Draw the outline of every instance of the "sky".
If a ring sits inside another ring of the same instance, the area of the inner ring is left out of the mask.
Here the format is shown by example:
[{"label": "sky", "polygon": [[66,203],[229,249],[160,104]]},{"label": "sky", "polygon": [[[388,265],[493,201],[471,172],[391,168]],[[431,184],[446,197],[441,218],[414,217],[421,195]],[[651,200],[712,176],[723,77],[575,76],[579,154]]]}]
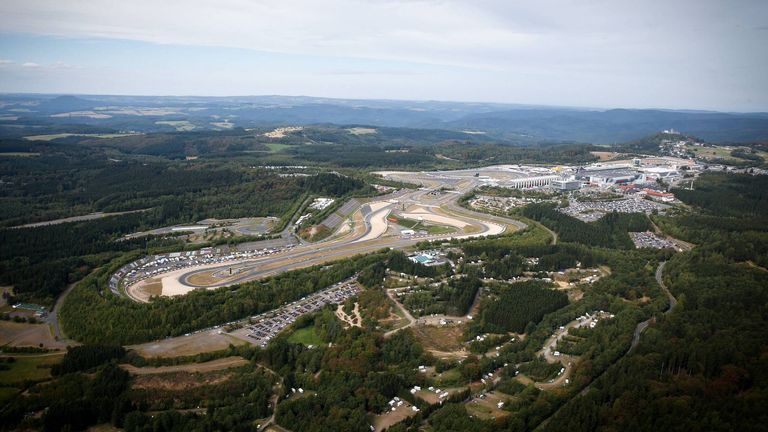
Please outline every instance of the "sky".
[{"label": "sky", "polygon": [[468,101],[587,107],[695,109],[727,111],[768,111],[768,0],[463,0],[301,0],[133,0],[129,1],[65,0],[3,0],[0,4],[0,92],[91,94],[236,96],[278,94],[345,98]]}]

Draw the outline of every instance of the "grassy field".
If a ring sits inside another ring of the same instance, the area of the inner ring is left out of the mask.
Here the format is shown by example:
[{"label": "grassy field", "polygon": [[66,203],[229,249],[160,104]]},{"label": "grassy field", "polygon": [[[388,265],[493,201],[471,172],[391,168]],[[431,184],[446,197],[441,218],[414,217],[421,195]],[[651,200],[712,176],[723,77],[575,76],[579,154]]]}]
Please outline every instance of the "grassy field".
[{"label": "grassy field", "polygon": [[441,387],[452,385],[461,384],[462,380],[461,374],[458,368],[453,368],[436,375],[434,379],[435,384]]},{"label": "grassy field", "polygon": [[323,341],[317,335],[313,326],[310,326],[299,329],[295,331],[289,336],[288,341],[294,343],[300,343],[307,346],[312,345],[322,345]]},{"label": "grassy field", "polygon": [[27,355],[20,354],[16,355],[8,355],[4,357],[15,357],[15,362],[9,364],[10,370],[0,370],[0,386],[10,386],[21,383],[27,380],[44,380],[51,377],[50,366],[60,361],[65,353],[57,353],[55,354]]},{"label": "grassy field", "polygon": [[292,147],[289,145],[277,143],[266,143],[266,146],[269,148],[270,152],[275,153],[279,152],[287,148]]},{"label": "grassy field", "polygon": [[687,145],[686,149],[694,152],[698,156],[703,157],[714,158],[733,159],[730,154],[732,149],[731,148],[717,147],[704,147],[691,145]]},{"label": "grassy field", "polygon": [[423,222],[394,215],[389,216],[399,225],[414,230],[425,230],[429,235],[450,233],[456,230],[452,227],[442,225],[424,224]]},{"label": "grassy field", "polygon": [[415,336],[421,342],[425,349],[442,351],[447,352],[457,351],[463,348],[462,342],[463,332],[463,326],[416,326],[412,328]]}]

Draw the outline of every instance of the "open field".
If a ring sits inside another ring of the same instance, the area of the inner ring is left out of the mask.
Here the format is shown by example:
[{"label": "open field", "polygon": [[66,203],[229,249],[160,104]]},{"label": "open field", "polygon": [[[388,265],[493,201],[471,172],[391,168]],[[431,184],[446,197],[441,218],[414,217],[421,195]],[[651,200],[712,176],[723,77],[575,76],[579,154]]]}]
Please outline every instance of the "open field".
[{"label": "open field", "polygon": [[55,340],[48,324],[40,324],[18,323],[11,321],[0,321],[0,346],[7,345],[17,347],[22,347],[26,346],[37,347],[41,345],[46,348],[61,349],[66,348],[66,344]]},{"label": "open field", "polygon": [[128,364],[122,364],[119,366],[133,375],[145,375],[171,373],[180,372],[199,373],[208,372],[231,368],[246,365],[249,361],[239,356],[233,356],[217,359],[208,362],[156,367],[138,367]]},{"label": "open field", "polygon": [[610,160],[615,158],[620,154],[616,152],[604,151],[592,151],[591,154],[599,158],[600,161],[605,161]]},{"label": "open field", "polygon": [[357,127],[353,127],[355,128],[350,128],[346,130],[349,132],[355,135],[361,135],[372,134],[377,133],[377,130],[373,128]]},{"label": "open field", "polygon": [[9,386],[21,383],[28,380],[34,381],[47,379],[51,377],[50,366],[59,362],[64,356],[63,352],[56,353],[34,354],[22,354],[4,355],[1,357],[14,357],[16,362],[10,363],[10,370],[0,370],[0,386]]},{"label": "open field", "polygon": [[510,415],[510,412],[503,410],[498,407],[498,403],[502,403],[506,404],[510,398],[509,396],[499,392],[492,391],[485,394],[482,398],[478,397],[474,398],[465,404],[467,411],[472,415],[482,419],[498,419]]},{"label": "open field", "polygon": [[406,228],[418,231],[421,230],[426,231],[429,235],[444,234],[455,232],[455,229],[445,225],[429,224],[425,224],[424,222],[414,219],[410,219],[405,217],[401,217],[394,215],[396,216],[390,216],[390,219],[394,219],[395,223]]},{"label": "open field", "polygon": [[461,341],[463,334],[463,326],[430,326],[418,325],[411,328],[413,332],[425,349],[429,350],[445,352],[451,352],[463,350],[463,345]]},{"label": "open field", "polygon": [[165,125],[170,126],[176,129],[176,131],[191,131],[197,128],[196,126],[190,122],[186,120],[178,121],[173,121],[167,120],[165,121],[156,121],[155,124],[161,125]]},{"label": "open field", "polygon": [[212,330],[200,332],[186,336],[171,338],[143,344],[128,346],[126,348],[132,349],[142,356],[147,358],[154,357],[173,357],[193,355],[205,352],[216,351],[228,348],[230,344],[235,345],[241,345],[246,343],[246,342],[226,334],[218,334],[218,331]]},{"label": "open field", "polygon": [[709,158],[736,159],[738,159],[731,156],[730,152],[734,149],[730,147],[723,147],[719,146],[715,147],[707,147],[691,145],[686,145],[686,150],[691,151],[698,157]]},{"label": "open field", "polygon": [[275,153],[279,152],[287,148],[288,148],[292,147],[289,145],[277,143],[266,143],[266,146],[269,148],[270,152]]},{"label": "open field", "polygon": [[394,410],[378,415],[374,416],[373,423],[374,430],[377,432],[382,431],[418,413],[412,410],[412,405],[406,401],[402,401],[402,405],[393,409]]},{"label": "open field", "polygon": [[317,334],[316,334],[314,326],[308,326],[295,331],[289,336],[288,341],[294,343],[299,343],[308,346],[312,345],[317,346],[323,344],[323,342]]},{"label": "open field", "polygon": [[142,135],[139,133],[116,133],[94,134],[87,134],[65,133],[61,133],[57,134],[53,134],[39,135],[27,136],[23,138],[31,141],[51,141],[56,139],[65,138],[73,136],[82,137],[89,137],[94,138],[109,139],[129,136],[138,135]]}]

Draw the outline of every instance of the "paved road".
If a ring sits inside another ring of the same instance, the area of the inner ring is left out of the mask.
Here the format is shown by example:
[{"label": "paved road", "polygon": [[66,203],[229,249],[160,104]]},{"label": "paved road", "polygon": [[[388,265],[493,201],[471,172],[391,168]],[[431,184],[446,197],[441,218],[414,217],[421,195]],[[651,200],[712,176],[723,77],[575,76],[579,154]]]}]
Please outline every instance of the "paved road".
[{"label": "paved road", "polygon": [[75,341],[67,339],[60,327],[59,319],[58,319],[61,308],[66,298],[78,282],[76,282],[69,285],[66,289],[57,299],[52,310],[50,312],[46,320],[52,328],[54,337],[58,341],[74,345],[79,345],[79,343]]},{"label": "paved road", "polygon": [[[659,263],[655,273],[655,279],[660,287],[668,297],[669,304],[667,309],[664,314],[670,313],[677,304],[677,300],[671,293],[663,282],[663,271],[666,264],[666,261]],[[644,332],[655,319],[655,317],[652,317],[647,320],[642,322],[637,325],[633,335],[633,339],[627,354],[633,351],[639,343],[641,334]]]},{"label": "paved road", "polygon": [[151,210],[151,207],[146,209],[108,213],[100,212],[96,212],[85,215],[69,217],[41,222],[33,223],[12,227],[10,228],[30,228],[60,224],[65,223],[85,221],[103,218],[106,217],[123,215]]},{"label": "paved road", "polygon": [[[660,263],[657,267],[655,274],[656,281],[668,297],[669,301],[669,305],[664,314],[669,314],[678,302],[663,282],[663,271],[667,261]],[[635,329],[632,342],[626,353],[617,359],[614,363],[615,364],[627,355],[631,353],[639,343],[641,334],[646,330],[653,321],[654,317],[649,319],[638,324]],[[587,394],[591,387],[608,369],[607,367],[603,372],[592,380],[576,397],[583,396]],[[539,425],[535,430],[540,430],[545,427],[549,420],[557,415],[557,413],[569,402],[567,402],[548,418]]]},{"label": "paved road", "polygon": [[[180,283],[194,288],[227,286],[277,274],[287,271],[319,264],[359,254],[368,253],[387,247],[398,249],[411,246],[423,240],[446,239],[457,236],[451,234],[418,238],[404,238],[393,236],[361,241],[372,229],[370,219],[379,212],[368,212],[364,219],[365,231],[361,234],[319,243],[300,246],[293,249],[266,257],[245,261],[236,265],[211,266],[204,269],[191,270],[180,277]],[[447,203],[452,210],[456,208],[457,215],[475,222],[491,219],[498,222],[524,228],[526,224],[513,219],[496,217],[464,209],[454,204],[459,195],[453,194],[445,194],[432,200],[437,204]],[[224,271],[230,267],[234,269],[240,269],[240,274],[217,285],[198,285],[190,282],[189,277],[202,271],[209,272],[213,270]],[[429,201],[422,197],[429,192],[420,190],[400,195],[407,200]],[[491,228],[481,223],[483,230],[470,236],[481,236]],[[391,204],[388,209],[397,205]]]}]

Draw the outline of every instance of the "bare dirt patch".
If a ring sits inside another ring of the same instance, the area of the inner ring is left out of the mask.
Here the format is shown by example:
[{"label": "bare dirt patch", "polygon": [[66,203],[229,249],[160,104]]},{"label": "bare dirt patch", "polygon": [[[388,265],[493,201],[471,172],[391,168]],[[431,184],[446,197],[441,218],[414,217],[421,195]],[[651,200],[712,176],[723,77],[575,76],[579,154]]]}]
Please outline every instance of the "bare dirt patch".
[{"label": "bare dirt patch", "polygon": [[134,378],[131,387],[135,389],[151,389],[172,390],[176,391],[190,389],[206,385],[218,384],[226,381],[232,377],[230,373],[223,372],[202,374],[198,373],[184,372],[176,372],[174,373],[168,373],[160,375],[156,374],[141,375]]},{"label": "bare dirt patch", "polygon": [[[438,394],[432,391],[425,389],[416,392],[415,396],[432,405],[439,403],[440,399]],[[442,391],[446,392],[451,395],[458,393],[466,389],[466,387],[456,387],[452,388],[442,389]]]},{"label": "bare dirt patch", "polygon": [[55,340],[48,324],[38,324],[18,323],[10,321],[0,321],[0,346],[7,345],[18,347],[28,346],[37,347],[41,344],[46,348],[56,348],[61,349],[66,348],[66,344]]},{"label": "bare dirt patch", "polygon": [[216,351],[228,348],[230,344],[235,345],[240,345],[248,343],[226,334],[220,334],[216,331],[208,331],[186,336],[182,336],[127,347],[132,349],[144,357],[172,357],[194,355],[205,352]]},{"label": "bare dirt patch", "polygon": [[239,356],[233,356],[202,363],[195,363],[178,365],[155,367],[138,367],[128,364],[122,364],[119,366],[134,375],[143,375],[162,374],[178,372],[186,372],[190,373],[195,372],[201,373],[214,371],[241,366],[248,363],[249,361]]},{"label": "bare dirt patch", "polygon": [[158,278],[153,278],[146,281],[143,287],[146,293],[150,296],[160,296],[162,293],[162,281]]},{"label": "bare dirt patch", "polygon": [[360,135],[373,134],[377,133],[377,130],[373,128],[355,127],[354,128],[350,128],[346,130],[349,132],[355,135]]},{"label": "bare dirt patch", "polygon": [[402,401],[402,405],[391,411],[375,416],[373,422],[374,430],[377,432],[382,431],[408,418],[417,414],[417,412],[412,410],[412,405],[406,401]]},{"label": "bare dirt patch", "polygon": [[613,159],[619,155],[619,153],[607,151],[592,151],[591,154],[599,158],[600,161],[605,161]]},{"label": "bare dirt patch", "polygon": [[412,329],[414,334],[425,349],[443,352],[454,352],[463,350],[463,345],[461,341],[463,334],[463,326],[414,326]]},{"label": "bare dirt patch", "polygon": [[498,405],[501,402],[505,404],[510,400],[509,396],[499,392],[487,392],[483,398],[477,397],[473,399],[465,404],[467,410],[470,414],[482,419],[496,419],[510,415],[510,412],[500,409]]},{"label": "bare dirt patch", "polygon": [[359,302],[354,302],[354,308],[351,314],[347,314],[344,310],[343,305],[339,304],[335,312],[336,316],[344,323],[351,327],[362,327],[362,319],[359,308]]}]

